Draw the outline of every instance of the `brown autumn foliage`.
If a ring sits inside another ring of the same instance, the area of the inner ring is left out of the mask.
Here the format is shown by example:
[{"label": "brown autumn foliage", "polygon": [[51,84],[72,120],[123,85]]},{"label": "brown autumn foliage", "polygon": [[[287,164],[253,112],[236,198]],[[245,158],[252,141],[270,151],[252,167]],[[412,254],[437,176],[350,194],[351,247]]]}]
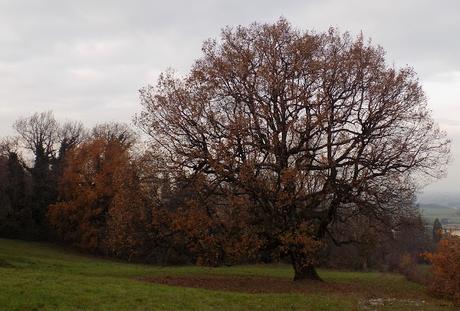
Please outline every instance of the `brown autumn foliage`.
[{"label": "brown autumn foliage", "polygon": [[139,255],[137,251],[143,248],[138,245],[144,241],[142,234],[148,230],[148,217],[140,190],[140,186],[136,168],[130,157],[128,147],[117,140],[94,139],[79,145],[68,152],[63,175],[60,181],[59,190],[60,199],[58,203],[51,205],[48,210],[48,219],[60,238],[85,250],[106,254],[111,254],[129,258]]},{"label": "brown autumn foliage", "polygon": [[[189,243],[189,248],[195,258],[195,263],[202,265],[206,265],[215,266],[225,264],[230,265],[234,264],[255,262],[261,242],[247,224],[242,211],[231,209],[232,214],[221,214],[216,220],[216,217],[210,217],[205,211],[197,212],[193,204],[187,213],[177,213],[173,225],[175,226],[179,225],[178,229],[184,233]],[[181,221],[189,224],[188,228]]]},{"label": "brown autumn foliage", "polygon": [[430,290],[436,295],[453,299],[456,304],[460,304],[460,237],[449,235],[441,239],[438,243],[436,251],[432,253],[426,253],[425,256],[431,263],[431,271]]},{"label": "brown autumn foliage", "polygon": [[[247,262],[256,256],[258,240],[247,225],[246,202],[239,197],[221,204],[206,195],[205,189],[198,179],[188,181],[182,186],[171,190],[168,185],[169,179],[157,155],[147,152],[136,158],[131,153],[131,143],[126,144],[126,140],[110,135],[99,135],[72,149],[67,153],[64,169],[59,188],[60,201],[50,206],[48,212],[48,219],[59,238],[84,250],[131,260],[136,260],[163,264],[180,263],[194,263],[202,265],[215,265]],[[225,208],[230,204],[234,208]]]},{"label": "brown autumn foliage", "polygon": [[191,262],[201,265],[215,266],[225,264],[247,263],[256,261],[261,242],[251,226],[248,226],[249,220],[248,207],[250,202],[241,197],[226,196],[225,200],[218,196],[207,194],[207,185],[204,179],[197,177],[185,182],[181,188],[175,189],[172,194],[176,199],[168,202],[163,202],[163,210],[169,210],[168,215],[171,222],[165,226],[171,237],[170,248],[182,246],[188,254]]},{"label": "brown autumn foliage", "polygon": [[366,42],[362,36],[355,38],[332,29],[325,33],[304,32],[295,29],[284,19],[272,24],[253,24],[248,27],[227,28],[223,30],[220,41],[210,40],[203,45],[203,55],[185,77],[178,77],[170,72],[163,74],[156,85],[141,90],[142,113],[137,117],[137,124],[170,156],[169,163],[190,176],[205,176],[208,190],[217,196],[227,197],[229,188],[234,196],[242,196],[249,201],[249,224],[265,243],[266,250],[289,257],[295,270],[295,279],[319,279],[314,268],[322,241],[333,234],[331,226],[339,222],[347,223],[350,215],[362,215],[377,219],[399,212],[409,204],[415,190],[414,175],[441,177],[448,158],[449,141],[431,118],[423,91],[413,70],[409,67],[398,69],[386,64],[383,49]]}]

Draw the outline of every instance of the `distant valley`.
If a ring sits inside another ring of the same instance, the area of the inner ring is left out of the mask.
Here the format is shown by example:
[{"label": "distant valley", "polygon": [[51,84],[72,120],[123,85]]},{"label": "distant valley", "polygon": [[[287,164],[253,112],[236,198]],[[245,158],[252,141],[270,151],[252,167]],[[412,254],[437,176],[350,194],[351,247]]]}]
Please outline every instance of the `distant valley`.
[{"label": "distant valley", "polygon": [[419,207],[422,213],[422,217],[426,220],[427,223],[431,225],[437,217],[443,225],[450,224],[460,224],[460,209],[438,204],[433,204],[419,203]]}]

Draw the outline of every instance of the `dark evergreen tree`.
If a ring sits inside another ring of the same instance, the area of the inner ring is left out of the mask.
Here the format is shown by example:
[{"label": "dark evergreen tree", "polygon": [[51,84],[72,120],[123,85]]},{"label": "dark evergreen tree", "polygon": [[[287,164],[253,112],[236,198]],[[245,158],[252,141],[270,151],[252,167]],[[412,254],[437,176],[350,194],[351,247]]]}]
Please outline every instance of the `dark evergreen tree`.
[{"label": "dark evergreen tree", "polygon": [[36,228],[33,221],[30,196],[28,189],[28,175],[17,153],[13,152],[9,152],[7,156],[2,156],[2,165],[0,165],[1,175],[0,179],[2,184],[0,188],[0,236],[14,238],[28,238],[34,236]]},{"label": "dark evergreen tree", "polygon": [[443,234],[443,230],[442,225],[438,218],[436,218],[433,225],[433,241],[437,243],[441,240]]}]

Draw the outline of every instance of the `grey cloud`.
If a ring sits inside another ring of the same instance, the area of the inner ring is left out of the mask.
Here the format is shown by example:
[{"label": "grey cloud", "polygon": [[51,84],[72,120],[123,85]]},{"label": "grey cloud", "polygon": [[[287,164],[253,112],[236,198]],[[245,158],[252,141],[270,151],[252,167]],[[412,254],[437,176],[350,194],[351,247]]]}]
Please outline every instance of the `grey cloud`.
[{"label": "grey cloud", "polygon": [[[252,22],[271,22],[283,15],[298,28],[324,30],[333,25],[357,35],[361,31],[386,49],[389,62],[399,66],[407,64],[413,66],[420,76],[423,83],[428,80],[443,84],[442,76],[451,77],[451,72],[460,71],[460,41],[456,39],[460,30],[460,24],[457,15],[460,10],[460,2],[419,0],[391,1],[340,0],[280,1],[207,0],[203,1],[155,1],[139,0],[125,1],[5,0],[0,0],[0,131],[2,135],[12,134],[11,124],[20,116],[39,111],[53,109],[58,117],[83,120],[89,127],[99,121],[118,120],[128,122],[139,108],[137,90],[148,83],[153,83],[159,73],[170,67],[185,73],[200,53],[201,44],[206,38],[218,36],[221,28],[227,25],[248,24]],[[460,95],[453,93],[450,97],[431,105],[435,111],[442,111],[440,118],[449,119],[447,126],[460,122],[459,109],[457,105]],[[444,182],[460,181],[454,166],[452,176]],[[456,113],[447,116],[446,102]]]}]

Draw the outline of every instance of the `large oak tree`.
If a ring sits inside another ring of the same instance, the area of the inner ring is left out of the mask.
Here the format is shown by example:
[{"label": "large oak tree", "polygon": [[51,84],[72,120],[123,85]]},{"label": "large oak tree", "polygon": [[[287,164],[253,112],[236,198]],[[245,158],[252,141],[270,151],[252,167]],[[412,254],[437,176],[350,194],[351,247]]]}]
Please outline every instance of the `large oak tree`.
[{"label": "large oak tree", "polygon": [[[171,157],[172,163],[190,174],[205,174],[216,193],[221,189],[234,189],[234,193],[250,199],[254,207],[251,212],[254,225],[274,249],[280,250],[291,259],[295,272],[295,279],[318,279],[314,266],[324,238],[331,234],[330,226],[357,214],[364,214],[377,219],[395,215],[412,199],[416,181],[424,176],[437,177],[442,176],[449,152],[449,141],[432,120],[423,91],[413,70],[407,67],[398,69],[386,63],[383,49],[366,42],[361,35],[355,38],[332,29],[324,33],[303,32],[295,29],[286,21],[282,19],[274,24],[254,24],[248,27],[225,28],[219,40],[209,40],[203,46],[203,56],[197,60],[189,73],[181,78],[170,71],[162,75],[156,86],[149,86],[141,90],[142,113],[137,117],[137,122]],[[340,244],[340,237],[333,237]]]}]

